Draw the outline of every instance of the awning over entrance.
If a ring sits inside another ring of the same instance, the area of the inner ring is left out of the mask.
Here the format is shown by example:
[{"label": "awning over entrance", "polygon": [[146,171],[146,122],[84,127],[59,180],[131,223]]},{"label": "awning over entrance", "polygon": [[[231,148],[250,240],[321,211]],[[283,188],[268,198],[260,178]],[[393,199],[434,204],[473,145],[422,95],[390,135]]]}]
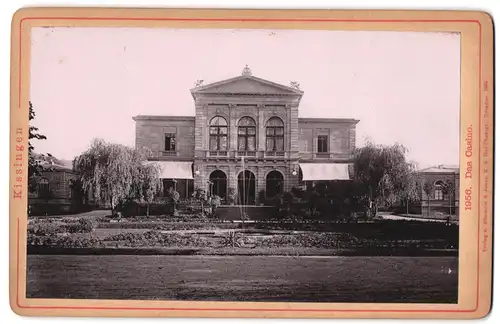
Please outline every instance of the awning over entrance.
[{"label": "awning over entrance", "polygon": [[192,166],[193,162],[169,161],[148,161],[148,163],[154,164],[158,164],[161,168],[160,179],[193,179],[192,170]]},{"label": "awning over entrance", "polygon": [[333,163],[299,163],[300,167],[302,171],[302,180],[306,181],[329,180],[350,180],[349,173],[349,164]]}]

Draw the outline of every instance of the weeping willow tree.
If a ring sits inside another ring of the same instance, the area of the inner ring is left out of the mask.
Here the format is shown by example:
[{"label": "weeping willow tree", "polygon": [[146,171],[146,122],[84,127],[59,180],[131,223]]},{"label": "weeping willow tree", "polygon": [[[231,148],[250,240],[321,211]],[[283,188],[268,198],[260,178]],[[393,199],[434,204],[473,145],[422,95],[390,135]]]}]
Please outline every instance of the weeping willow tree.
[{"label": "weeping willow tree", "polygon": [[398,200],[401,196],[405,196],[405,188],[409,180],[407,175],[413,174],[413,165],[406,160],[407,149],[403,146],[397,143],[389,146],[383,145],[377,145],[369,141],[364,147],[359,148],[355,151],[354,162],[355,175],[354,179],[364,191],[364,196],[372,203],[369,207],[371,215],[376,215],[379,207],[391,205]]},{"label": "weeping willow tree", "polygon": [[147,204],[147,216],[149,216],[149,209],[150,205],[154,200],[158,193],[163,192],[163,187],[161,179],[159,178],[160,172],[160,167],[156,164],[151,164],[141,163],[137,169],[137,181],[134,181],[135,187],[134,186],[135,193],[132,198],[139,202]]},{"label": "weeping willow tree", "polygon": [[116,214],[116,209],[119,204],[127,200],[151,203],[158,192],[162,191],[162,184],[159,177],[160,173],[159,165],[146,163],[149,152],[145,150],[134,149],[123,145],[118,144],[108,143],[100,139],[96,139],[91,144],[90,148],[75,159],[73,163],[74,170],[79,174],[83,190],[97,201],[106,201],[110,203],[113,214]]}]

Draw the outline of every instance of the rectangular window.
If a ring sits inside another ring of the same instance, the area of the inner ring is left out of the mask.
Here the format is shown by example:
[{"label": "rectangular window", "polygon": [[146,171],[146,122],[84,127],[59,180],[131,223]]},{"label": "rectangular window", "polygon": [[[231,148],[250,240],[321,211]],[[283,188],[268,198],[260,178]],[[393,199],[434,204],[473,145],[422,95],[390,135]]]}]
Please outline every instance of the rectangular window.
[{"label": "rectangular window", "polygon": [[168,133],[166,134],[165,135],[165,151],[175,151],[176,149],[176,134],[174,133]]},{"label": "rectangular window", "polygon": [[328,136],[324,135],[320,135],[319,137],[318,135],[318,153],[327,153],[328,151]]}]

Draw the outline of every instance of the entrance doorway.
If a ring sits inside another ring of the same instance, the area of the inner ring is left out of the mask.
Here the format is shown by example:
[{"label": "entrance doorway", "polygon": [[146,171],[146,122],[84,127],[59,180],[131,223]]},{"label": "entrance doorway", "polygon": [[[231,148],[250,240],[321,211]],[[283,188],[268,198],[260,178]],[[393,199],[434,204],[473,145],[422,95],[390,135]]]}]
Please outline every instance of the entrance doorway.
[{"label": "entrance doorway", "polygon": [[283,187],[284,179],[282,173],[278,171],[274,170],[274,171],[269,172],[266,178],[266,197],[269,199],[273,198],[279,195],[283,192]]},{"label": "entrance doorway", "polygon": [[219,170],[214,170],[210,175],[209,179],[211,182],[211,194],[219,196],[220,198],[224,200],[226,199],[227,189],[227,177],[225,173],[223,171]]},{"label": "entrance doorway", "polygon": [[256,180],[254,173],[248,170],[239,173],[238,178],[238,199],[239,197],[238,203],[242,205],[254,205],[256,196],[255,191]]}]

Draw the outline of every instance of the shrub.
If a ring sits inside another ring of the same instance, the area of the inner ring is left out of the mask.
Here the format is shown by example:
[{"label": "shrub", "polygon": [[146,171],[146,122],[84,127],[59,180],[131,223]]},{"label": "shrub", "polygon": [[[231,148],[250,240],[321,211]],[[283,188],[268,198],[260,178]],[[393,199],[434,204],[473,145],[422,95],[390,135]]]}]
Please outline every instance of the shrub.
[{"label": "shrub", "polygon": [[184,247],[189,246],[204,247],[209,245],[209,243],[206,239],[196,235],[184,235],[176,233],[162,233],[158,231],[149,231],[144,233],[122,233],[110,236],[104,239],[103,241],[114,242],[119,243],[125,246],[130,247],[153,246],[171,247],[176,246]]},{"label": "shrub", "polygon": [[96,223],[109,223],[111,222],[111,218],[109,217],[98,217],[96,218],[95,219]]},{"label": "shrub", "polygon": [[213,197],[212,195],[210,202],[212,206],[214,206],[219,207],[221,204],[221,198],[219,196],[215,195]]},{"label": "shrub", "polygon": [[65,233],[67,231],[66,226],[50,222],[40,222],[42,223],[35,224],[32,228],[28,230],[28,233],[34,234],[38,236],[53,236],[61,233]]},{"label": "shrub", "polygon": [[88,248],[103,247],[104,245],[102,241],[96,238],[75,237],[71,236],[44,236],[28,235],[27,242],[28,246],[54,247],[71,248]]},{"label": "shrub", "polygon": [[96,227],[97,226],[97,222],[95,220],[88,218],[80,218],[78,222],[79,225],[81,229],[81,232],[85,233],[89,233],[93,231]]},{"label": "shrub", "polygon": [[70,224],[66,226],[67,230],[67,232],[72,233],[90,233],[94,231],[94,230],[97,226],[97,221],[89,218],[80,218],[76,224]]},{"label": "shrub", "polygon": [[235,231],[231,231],[226,234],[226,235],[222,237],[221,244],[224,247],[242,247],[244,244],[243,240],[238,233],[234,232]]},{"label": "shrub", "polygon": [[171,187],[167,194],[167,199],[168,203],[173,204],[178,204],[179,202],[180,196],[179,192],[175,190],[172,188]]}]

